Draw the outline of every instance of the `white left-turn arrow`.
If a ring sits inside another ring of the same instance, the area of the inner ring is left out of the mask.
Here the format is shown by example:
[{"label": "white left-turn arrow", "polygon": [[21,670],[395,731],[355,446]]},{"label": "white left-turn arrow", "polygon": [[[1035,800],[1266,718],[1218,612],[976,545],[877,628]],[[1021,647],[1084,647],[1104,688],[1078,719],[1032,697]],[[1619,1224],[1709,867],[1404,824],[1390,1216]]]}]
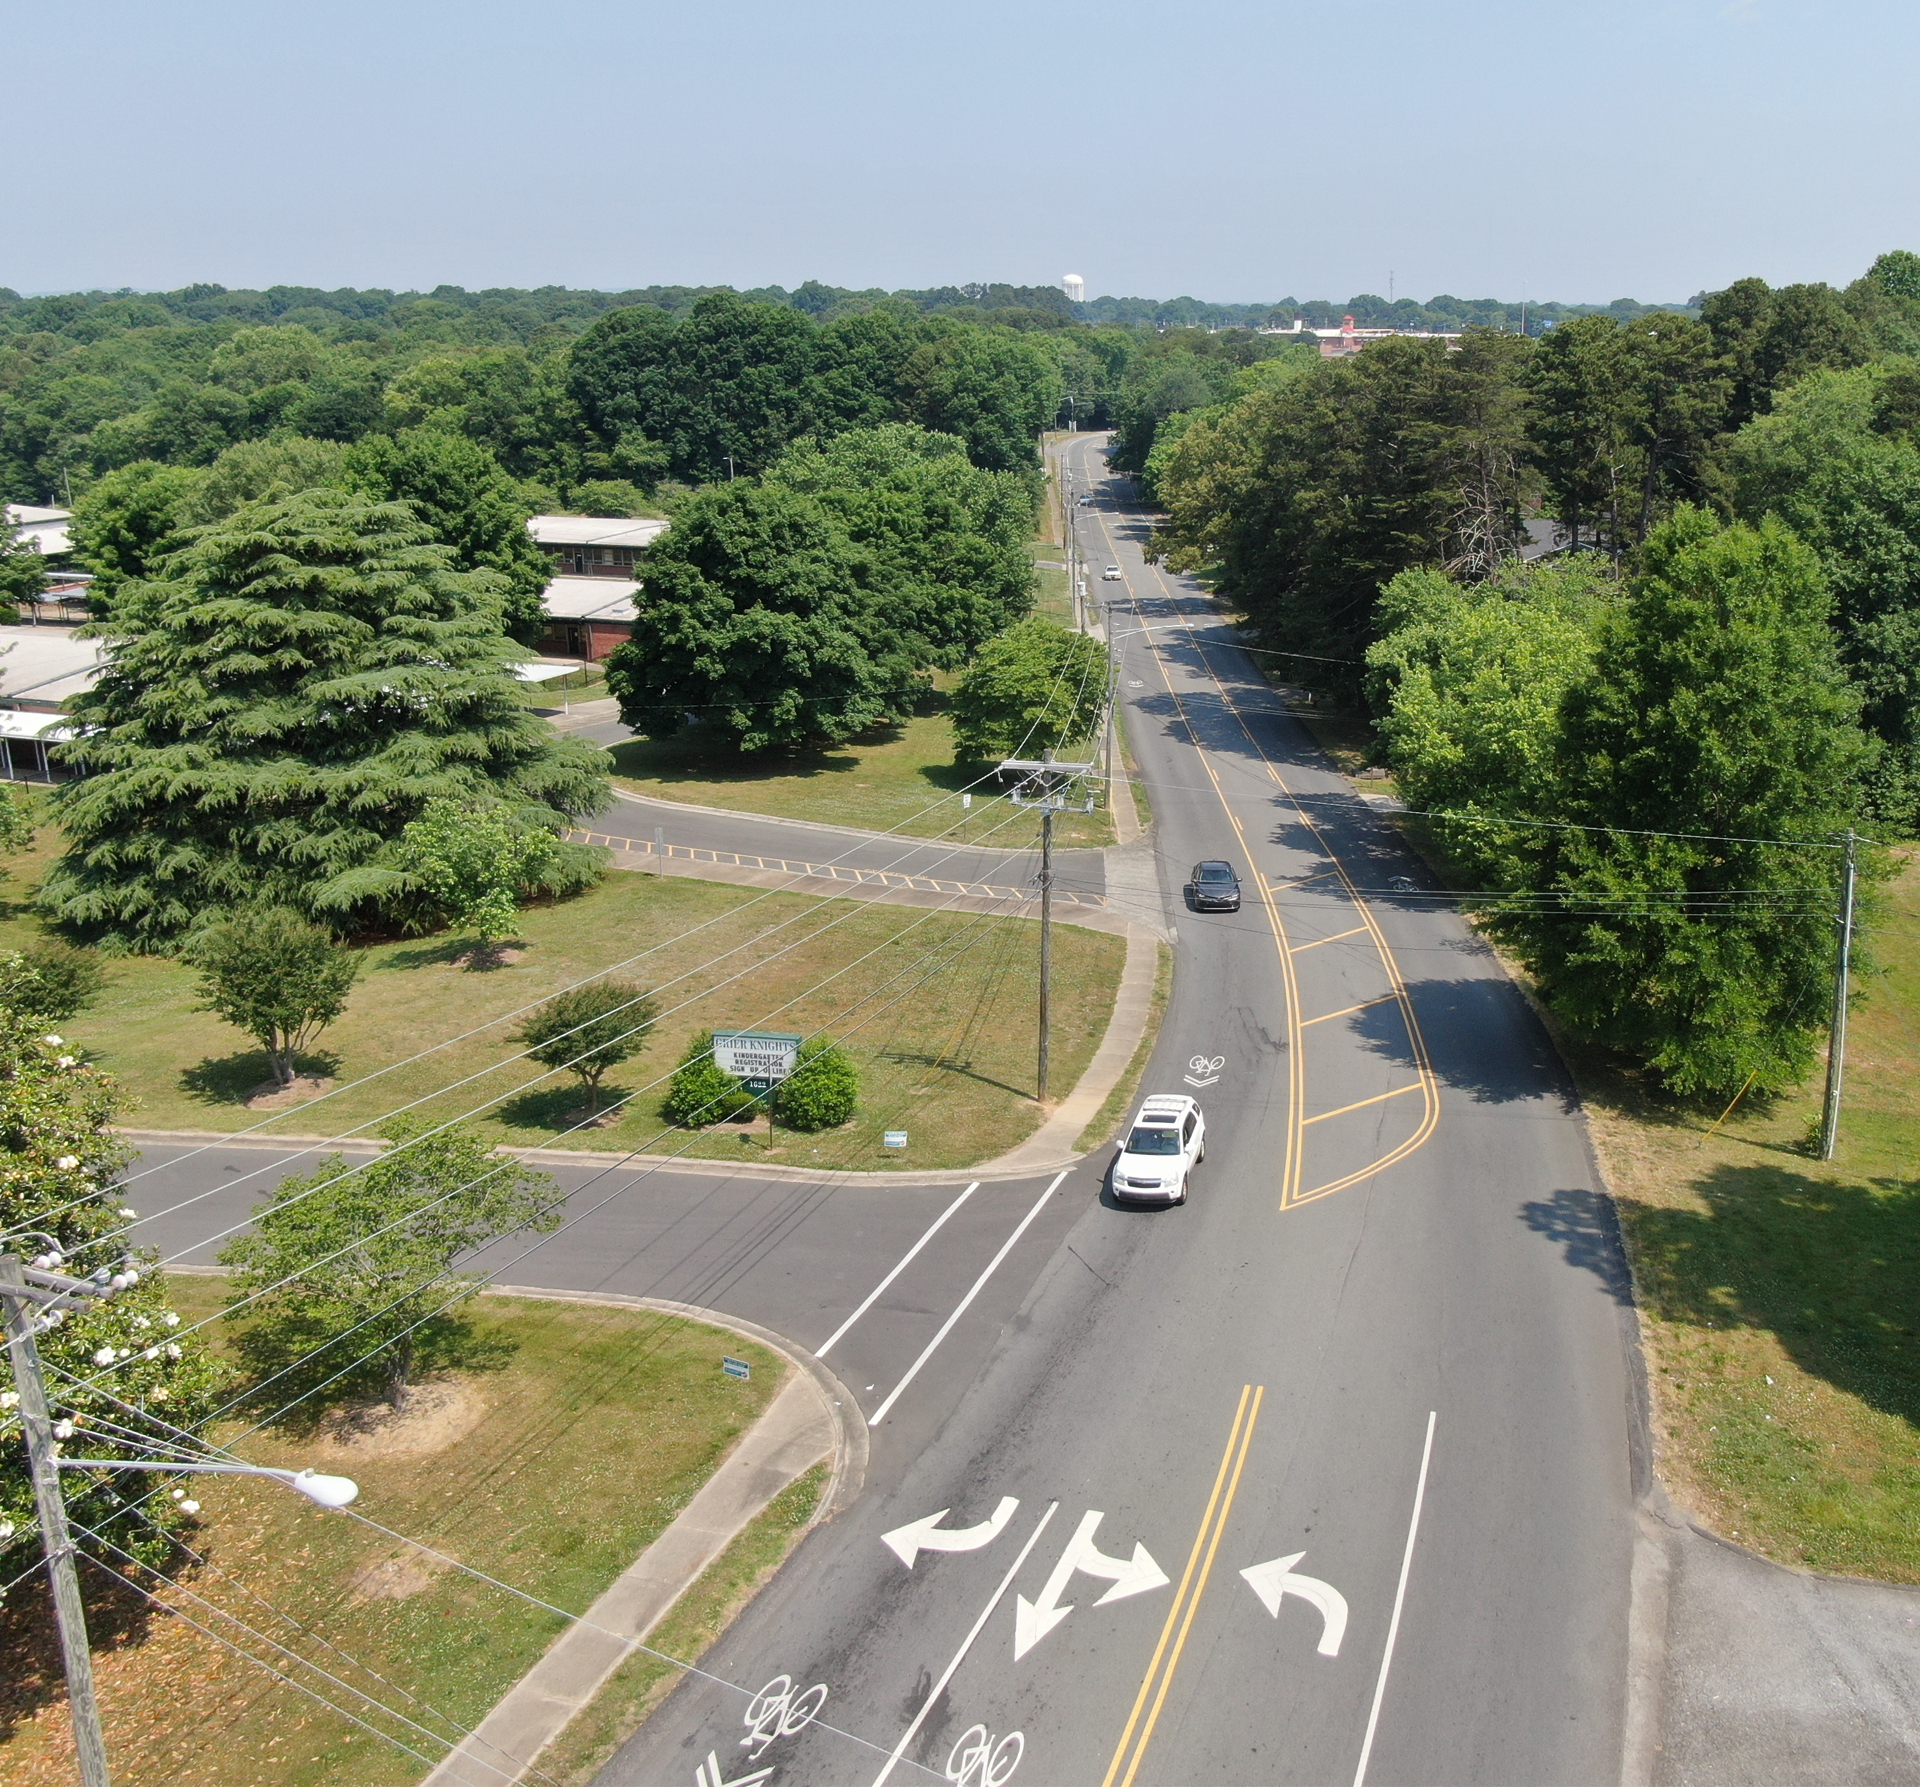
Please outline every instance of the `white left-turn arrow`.
[{"label": "white left-turn arrow", "polygon": [[1120,1560],[1103,1555],[1092,1538],[1104,1513],[1091,1510],[1084,1514],[1078,1529],[1048,1579],[1037,1602],[1030,1603],[1023,1597],[1016,1597],[1014,1652],[1016,1661],[1074,1610],[1072,1605],[1060,1606],[1059,1600],[1075,1570],[1109,1580],[1111,1584],[1095,1606],[1167,1585],[1170,1580],[1140,1542],[1136,1542],[1131,1560]]},{"label": "white left-turn arrow", "polygon": [[972,1527],[957,1529],[941,1529],[939,1523],[951,1510],[945,1509],[883,1534],[883,1542],[893,1550],[909,1568],[913,1567],[919,1550],[962,1552],[981,1548],[991,1543],[1004,1529],[1019,1505],[1017,1497],[1003,1497],[993,1515],[986,1521]]},{"label": "white left-turn arrow", "polygon": [[1324,1627],[1316,1650],[1325,1657],[1337,1656],[1348,1619],[1348,1605],[1342,1593],[1323,1580],[1295,1573],[1293,1568],[1304,1558],[1304,1551],[1244,1569],[1240,1572],[1272,1616],[1277,1618],[1282,1600],[1289,1593],[1307,1601],[1321,1613]]}]

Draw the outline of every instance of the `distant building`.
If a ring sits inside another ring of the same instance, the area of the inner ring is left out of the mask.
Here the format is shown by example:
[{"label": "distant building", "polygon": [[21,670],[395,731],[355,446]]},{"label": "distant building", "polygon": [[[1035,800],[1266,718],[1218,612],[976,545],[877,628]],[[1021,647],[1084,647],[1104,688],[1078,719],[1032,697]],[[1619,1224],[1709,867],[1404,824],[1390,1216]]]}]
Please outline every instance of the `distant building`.
[{"label": "distant building", "polygon": [[76,638],[72,632],[54,628],[0,626],[0,779],[45,782],[66,777],[49,759],[48,747],[72,735],[72,726],[60,710],[65,699],[92,687],[105,665],[107,650],[104,640]]},{"label": "distant building", "polygon": [[1358,328],[1353,315],[1347,314],[1338,329],[1311,328],[1298,317],[1287,327],[1266,327],[1261,334],[1298,337],[1301,341],[1314,340],[1322,357],[1343,357],[1356,354],[1371,342],[1392,337],[1425,340],[1457,341],[1463,332],[1412,330],[1393,328]]},{"label": "distant building", "polygon": [[646,549],[669,525],[661,520],[565,515],[535,515],[527,523],[530,534],[553,561],[557,576],[633,579],[638,564]]},{"label": "distant building", "polygon": [[22,504],[8,504],[5,509],[5,520],[18,529],[16,537],[20,543],[33,543],[50,563],[64,559],[72,550],[69,534],[70,510]]},{"label": "distant building", "polygon": [[601,661],[632,634],[640,585],[633,580],[594,576],[561,576],[550,582],[541,602],[547,623],[539,645],[543,653],[591,662]]},{"label": "distant building", "polygon": [[1063,276],[1061,282],[1062,289],[1069,301],[1077,304],[1085,302],[1085,283],[1083,277],[1077,274],[1070,273]]}]

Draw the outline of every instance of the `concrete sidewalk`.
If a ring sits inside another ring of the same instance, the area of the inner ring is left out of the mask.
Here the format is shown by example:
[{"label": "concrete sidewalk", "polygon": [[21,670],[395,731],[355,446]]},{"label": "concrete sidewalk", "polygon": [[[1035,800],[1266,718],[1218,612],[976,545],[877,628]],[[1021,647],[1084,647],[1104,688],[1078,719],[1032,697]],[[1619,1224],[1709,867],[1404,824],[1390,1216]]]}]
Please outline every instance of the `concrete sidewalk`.
[{"label": "concrete sidewalk", "polygon": [[763,1414],[675,1519],[557,1640],[468,1737],[432,1770],[421,1787],[512,1787],[527,1775],[535,1761],[733,1539],[786,1487],[824,1457],[833,1460],[834,1474],[815,1514],[816,1522],[850,1505],[864,1475],[867,1434],[852,1398],[820,1363],[767,1331],[715,1313],[652,1299],[573,1295],[499,1285],[493,1294],[571,1302],[596,1302],[666,1311],[750,1336],[788,1358],[791,1375]]}]

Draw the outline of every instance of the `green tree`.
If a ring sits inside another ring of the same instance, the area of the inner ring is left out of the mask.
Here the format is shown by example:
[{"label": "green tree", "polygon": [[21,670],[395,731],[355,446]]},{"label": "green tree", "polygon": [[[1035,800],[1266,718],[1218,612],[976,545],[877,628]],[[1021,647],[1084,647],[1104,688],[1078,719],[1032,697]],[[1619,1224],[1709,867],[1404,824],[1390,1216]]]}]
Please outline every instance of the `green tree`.
[{"label": "green tree", "polygon": [[1550,1003],[1575,1026],[1642,1063],[1676,1092],[1728,1097],[1749,1080],[1763,1092],[1791,1086],[1811,1065],[1832,969],[1836,858],[1831,839],[1853,819],[1870,751],[1827,622],[1830,600],[1815,556],[1776,521],[1722,528],[1702,512],[1685,509],[1651,536],[1628,600],[1604,625],[1592,672],[1563,701],[1555,768],[1556,815],[1581,828],[1547,833],[1536,857],[1526,909],[1499,913],[1491,927],[1519,950]]},{"label": "green tree", "polygon": [[645,456],[647,445],[657,442],[675,476],[706,482],[761,469],[806,428],[805,385],[812,368],[814,325],[792,308],[748,301],[729,291],[704,296],[678,322],[652,307],[610,314],[588,329],[572,352],[568,389],[607,449]]},{"label": "green tree", "polygon": [[[1569,690],[1590,674],[1601,627],[1618,601],[1618,586],[1606,567],[1582,555],[1569,560],[1508,567],[1486,581],[1465,584],[1431,568],[1403,572],[1381,591],[1381,639],[1368,652],[1368,693],[1381,747],[1407,803],[1417,811],[1538,818],[1559,812],[1558,765],[1559,710]],[[1434,820],[1433,824],[1449,856],[1486,885],[1505,889],[1523,881],[1541,835],[1534,831],[1468,821]]]},{"label": "green tree", "polygon": [[540,598],[551,576],[551,565],[526,528],[527,517],[517,485],[486,448],[457,434],[419,427],[396,436],[370,435],[348,451],[343,472],[347,485],[380,501],[405,501],[427,526],[432,539],[452,549],[455,570],[494,571],[505,581],[505,629],[523,644],[537,644],[545,625]]},{"label": "green tree", "polygon": [[515,1037],[533,1060],[551,1068],[573,1072],[582,1081],[588,1118],[597,1114],[601,1080],[608,1069],[641,1053],[658,1013],[657,1003],[636,983],[614,979],[593,981],[547,1000],[525,1023]]},{"label": "green tree", "polygon": [[1008,329],[930,325],[930,340],[916,353],[904,374],[910,412],[902,417],[934,432],[960,437],[975,463],[990,470],[1009,471],[1034,464],[1039,433],[1057,420],[1065,391],[1057,357],[1044,343]]},{"label": "green tree", "polygon": [[1888,295],[1920,302],[1920,256],[1908,250],[1894,250],[1881,255],[1875,261],[1866,276]]},{"label": "green tree", "polygon": [[93,1002],[106,983],[106,974],[96,952],[75,949],[54,938],[45,938],[19,949],[0,950],[0,1006],[51,1023],[65,1022]]},{"label": "green tree", "polygon": [[1775,290],[1758,278],[1745,278],[1704,300],[1700,316],[1731,383],[1723,425],[1735,429],[1770,409],[1776,394],[1815,369],[1858,365],[1870,355],[1867,333],[1837,292],[1823,284],[1794,284]]},{"label": "green tree", "polygon": [[281,434],[269,439],[244,441],[224,451],[207,471],[183,511],[189,520],[199,523],[222,521],[246,504],[266,498],[282,498],[304,490],[342,485],[346,448],[338,442]]},{"label": "green tree", "polygon": [[481,805],[441,799],[430,802],[419,818],[409,823],[385,859],[400,879],[394,884],[397,900],[409,913],[430,912],[435,921],[474,932],[481,944],[471,961],[476,966],[514,932],[520,899],[540,888],[560,858],[560,847],[552,832],[530,817],[495,804]]},{"label": "green tree", "polygon": [[22,539],[19,526],[7,522],[0,515],[0,601],[15,606],[37,600],[47,584],[44,563],[37,541]]},{"label": "green tree", "polygon": [[1032,608],[1033,572],[1029,546],[1036,508],[1033,482],[1021,473],[987,471],[971,463],[959,438],[897,424],[842,433],[821,444],[803,439],[775,461],[764,482],[805,493],[820,503],[866,560],[862,576],[873,592],[876,615],[915,664],[955,668],[990,638]]},{"label": "green tree", "polygon": [[1189,426],[1160,479],[1170,518],[1154,544],[1176,568],[1212,567],[1223,591],[1244,605],[1267,647],[1331,661],[1314,673],[1340,692],[1357,692],[1362,654],[1373,639],[1377,590],[1402,570],[1421,564],[1485,571],[1511,549],[1519,530],[1525,412],[1520,376],[1532,343],[1519,335],[1475,330],[1451,353],[1443,343],[1389,338],[1348,359],[1324,361],[1292,379],[1257,389],[1212,422],[1203,416]]},{"label": "green tree", "polygon": [[747,753],[843,741],[882,723],[904,720],[921,686],[913,654],[874,595],[871,565],[815,497],[777,485],[745,481],[717,486],[688,500],[648,554],[646,595],[631,635],[606,660],[606,678],[624,723],[646,737],[668,737],[693,724],[721,746]]},{"label": "green tree", "polygon": [[229,1244],[219,1258],[232,1272],[236,1301],[227,1318],[237,1329],[237,1351],[256,1372],[273,1377],[275,1403],[340,1373],[349,1387],[377,1380],[392,1408],[403,1410],[418,1367],[457,1347],[463,1325],[455,1312],[485,1285],[484,1275],[454,1271],[456,1260],[510,1233],[549,1233],[563,1220],[553,1179],[495,1152],[484,1138],[460,1126],[432,1132],[406,1119],[395,1119],[379,1131],[390,1147],[372,1162],[350,1167],[341,1155],[326,1156],[313,1174],[289,1176],[253,1214],[253,1231]]},{"label": "green tree", "polygon": [[841,1126],[853,1117],[858,1101],[859,1084],[857,1067],[846,1051],[827,1037],[814,1037],[800,1044],[794,1073],[778,1088],[773,1104],[778,1120],[801,1132],[816,1132]]},{"label": "green tree", "polygon": [[[6,1137],[5,1169],[0,1172],[0,1223],[26,1256],[78,1276],[121,1269],[127,1258],[125,1192],[116,1184],[134,1151],[114,1132],[125,1102],[114,1080],[83,1063],[43,1017],[0,1006],[0,1133]],[[172,1310],[165,1276],[145,1254],[135,1257],[139,1282],[105,1302],[87,1302],[38,1337],[59,1435],[74,1454],[132,1461],[172,1438],[169,1425],[192,1429],[214,1411],[226,1372]],[[69,1517],[149,1565],[161,1566],[173,1548],[168,1534],[186,1518],[164,1494],[164,1472],[62,1472]],[[40,1539],[24,1451],[15,1438],[0,1451],[0,1556],[15,1577],[40,1553]],[[0,1412],[18,1403],[7,1358],[0,1352]]]},{"label": "green tree", "polygon": [[210,1011],[255,1039],[266,1053],[275,1082],[284,1087],[294,1084],[298,1058],[341,1013],[363,966],[363,960],[299,914],[281,907],[244,910],[198,934],[190,957],[200,972],[202,1001],[195,1009]]},{"label": "green tree", "polygon": [[713,1060],[713,1032],[707,1029],[692,1037],[671,1079],[662,1111],[668,1122],[684,1127],[699,1127],[740,1117],[756,1108],[755,1096],[744,1091],[740,1081],[721,1070]]},{"label": "green tree", "polygon": [[209,474],[199,469],[140,460],[123,466],[98,480],[77,500],[70,532],[77,554],[96,578],[95,595],[104,603],[122,583],[157,575],[166,556],[183,545],[183,534],[196,521],[196,501]]},{"label": "green tree", "polygon": [[1086,635],[1076,633],[1043,616],[1027,618],[987,644],[956,682],[951,699],[957,763],[978,763],[1009,756],[1031,758],[1090,737],[1107,699],[1107,660],[1104,648]]},{"label": "green tree", "polygon": [[1844,372],[1818,371],[1781,395],[1772,413],[1758,418],[1728,443],[1725,453],[1734,511],[1751,522],[1775,513],[1818,554],[1834,596],[1842,655],[1863,699],[1863,719],[1885,746],[1870,781],[1872,811],[1905,834],[1920,828],[1920,434],[1920,383],[1910,362],[1892,361]]},{"label": "green tree", "polygon": [[349,923],[376,910],[381,888],[355,879],[432,799],[499,800],[536,810],[554,830],[606,803],[605,754],[556,736],[525,708],[509,668],[519,654],[500,629],[499,588],[489,573],[456,573],[410,510],[337,491],[312,491],[249,506],[203,534],[115,614],[113,656],[95,688],[72,703],[84,733],[61,750],[80,776],[57,789],[53,803],[69,844],[41,887],[40,908],[55,921],[132,948],[169,947],[191,929],[243,904],[287,905]]}]

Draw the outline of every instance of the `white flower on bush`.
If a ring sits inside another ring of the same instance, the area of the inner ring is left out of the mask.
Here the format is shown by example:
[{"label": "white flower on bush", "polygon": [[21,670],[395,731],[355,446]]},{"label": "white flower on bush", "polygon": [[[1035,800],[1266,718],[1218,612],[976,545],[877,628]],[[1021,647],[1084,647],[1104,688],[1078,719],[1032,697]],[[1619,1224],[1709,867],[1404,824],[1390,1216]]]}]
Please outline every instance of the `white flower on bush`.
[{"label": "white flower on bush", "polygon": [[57,1438],[64,1440],[72,1437],[75,1430],[75,1423],[70,1419],[63,1419],[53,1424],[52,1431]]},{"label": "white flower on bush", "polygon": [[164,1349],[166,1356],[171,1360],[177,1361],[183,1357],[183,1350],[178,1343],[168,1342]]},{"label": "white flower on bush", "polygon": [[10,1410],[18,1406],[19,1399],[18,1391],[9,1390],[0,1394],[0,1409]]},{"label": "white flower on bush", "polygon": [[42,1037],[43,1044],[52,1047],[59,1047],[63,1045],[64,1040],[61,1036],[54,1034],[49,1034]]},{"label": "white flower on bush", "polygon": [[55,1165],[58,1170],[67,1171],[77,1168],[80,1164],[79,1157],[72,1155],[63,1155],[56,1160]]},{"label": "white flower on bush", "polygon": [[92,1362],[98,1366],[110,1365],[115,1362],[116,1355],[114,1349],[110,1347],[101,1347],[92,1356]]},{"label": "white flower on bush", "polygon": [[148,1360],[158,1359],[161,1355],[161,1348],[156,1345],[145,1348],[142,1353],[142,1357]]},{"label": "white flower on bush", "polygon": [[146,1329],[152,1326],[151,1319],[144,1315],[135,1315],[132,1319],[131,1326],[137,1329]]},{"label": "white flower on bush", "polygon": [[131,1219],[136,1218],[138,1214],[137,1210],[130,1207],[122,1207],[119,1210],[119,1215],[124,1218]]},{"label": "white flower on bush", "polygon": [[10,1539],[18,1529],[13,1522],[6,1520],[0,1520],[0,1540]]},{"label": "white flower on bush", "polygon": [[73,1068],[77,1064],[74,1056],[62,1054],[56,1060],[56,1066],[63,1069]]},{"label": "white flower on bush", "polygon": [[179,1325],[180,1318],[177,1313],[169,1311],[163,1314],[161,1318],[162,1324],[170,1329]]},{"label": "white flower on bush", "polygon": [[200,1510],[200,1504],[195,1499],[187,1499],[180,1502],[179,1506],[182,1511],[190,1515],[197,1514]]}]

